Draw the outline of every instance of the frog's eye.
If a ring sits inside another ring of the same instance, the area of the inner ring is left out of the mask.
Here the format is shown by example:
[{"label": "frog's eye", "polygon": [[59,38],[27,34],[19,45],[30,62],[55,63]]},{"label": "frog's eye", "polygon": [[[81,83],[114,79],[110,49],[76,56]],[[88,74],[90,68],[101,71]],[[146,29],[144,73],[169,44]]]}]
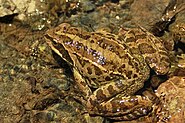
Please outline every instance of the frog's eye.
[{"label": "frog's eye", "polygon": [[67,29],[64,25],[63,30],[65,32],[67,32]]}]

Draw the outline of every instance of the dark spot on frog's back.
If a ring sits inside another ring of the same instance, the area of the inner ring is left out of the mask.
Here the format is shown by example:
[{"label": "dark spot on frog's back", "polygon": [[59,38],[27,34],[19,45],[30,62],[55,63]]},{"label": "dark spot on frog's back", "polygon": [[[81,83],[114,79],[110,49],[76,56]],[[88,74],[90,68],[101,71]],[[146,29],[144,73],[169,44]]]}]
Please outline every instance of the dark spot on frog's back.
[{"label": "dark spot on frog's back", "polygon": [[94,70],[96,75],[101,75],[102,73],[101,69],[100,69],[96,66],[94,66]]},{"label": "dark spot on frog's back", "polygon": [[121,64],[123,65],[118,68],[118,72],[123,73],[123,71],[125,68],[125,64]]},{"label": "dark spot on frog's back", "polygon": [[146,34],[142,33],[143,34],[136,35],[136,40],[141,39],[146,39]]},{"label": "dark spot on frog's back", "polygon": [[92,69],[89,67],[87,67],[88,74],[92,75],[90,74],[92,74]]},{"label": "dark spot on frog's back", "polygon": [[131,58],[129,57],[127,58],[129,59],[128,64],[131,66],[133,66],[133,63]]},{"label": "dark spot on frog's back", "polygon": [[97,93],[96,99],[97,98],[98,101],[100,101],[106,98],[106,96],[103,92],[103,90],[99,89],[99,91],[98,89],[96,93]]},{"label": "dark spot on frog's back", "polygon": [[88,47],[86,46],[84,46],[84,51],[87,51],[88,49]]},{"label": "dark spot on frog's back", "polygon": [[82,39],[87,40],[91,37],[88,33],[87,35],[87,32],[79,32],[76,34],[75,35]]},{"label": "dark spot on frog's back", "polygon": [[90,43],[94,43],[94,40],[92,39],[91,38]]},{"label": "dark spot on frog's back", "polygon": [[139,44],[139,47],[138,45],[140,52],[141,50],[142,55],[143,54],[147,53],[145,54],[151,54],[156,52],[156,50],[150,45],[146,43],[141,43],[143,44]]},{"label": "dark spot on frog's back", "polygon": [[134,73],[133,78],[137,78],[138,76],[139,75],[135,74]]},{"label": "dark spot on frog's back", "polygon": [[110,33],[105,34],[110,38],[108,39],[116,40],[115,37],[116,36]]},{"label": "dark spot on frog's back", "polygon": [[112,66],[113,71],[112,69],[113,72],[117,67],[117,65],[115,64],[113,65]]},{"label": "dark spot on frog's back", "polygon": [[102,48],[105,49],[107,48],[108,44],[103,42],[102,44]]},{"label": "dark spot on frog's back", "polygon": [[130,38],[126,38],[126,42],[134,42],[135,41],[135,37],[128,37]]},{"label": "dark spot on frog's back", "polygon": [[97,43],[101,48],[106,49],[108,45],[109,44],[107,44],[105,39],[95,39],[98,40]]},{"label": "dark spot on frog's back", "polygon": [[105,79],[106,81],[110,81],[112,79],[108,76],[106,76]]},{"label": "dark spot on frog's back", "polygon": [[107,89],[108,90],[110,95],[115,95],[117,93],[114,89],[112,85],[109,85]]},{"label": "dark spot on frog's back", "polygon": [[125,71],[125,73],[129,80],[130,78],[131,80],[132,72],[132,71]]}]

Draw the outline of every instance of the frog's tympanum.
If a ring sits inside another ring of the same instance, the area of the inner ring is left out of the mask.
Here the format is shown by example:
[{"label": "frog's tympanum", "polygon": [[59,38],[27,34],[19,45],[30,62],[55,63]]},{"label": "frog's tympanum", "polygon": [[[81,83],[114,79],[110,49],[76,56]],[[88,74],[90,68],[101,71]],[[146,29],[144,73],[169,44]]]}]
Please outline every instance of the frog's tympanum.
[{"label": "frog's tympanum", "polygon": [[168,55],[160,40],[145,30],[141,28],[136,29],[132,29],[124,33],[120,33],[120,35],[117,35],[103,31],[89,32],[81,28],[74,27],[67,23],[62,23],[62,24],[53,29],[48,30],[45,36],[47,42],[53,51],[59,55],[62,59],[68,63],[72,70],[74,78],[79,90],[83,92],[86,100],[84,104],[90,115],[98,115],[118,120],[131,120],[147,114],[151,111],[153,103],[149,98],[140,95],[136,95],[135,92],[136,92],[143,87],[145,81],[149,78],[150,72],[150,68],[154,70],[158,74],[166,74],[169,69],[169,60]]}]

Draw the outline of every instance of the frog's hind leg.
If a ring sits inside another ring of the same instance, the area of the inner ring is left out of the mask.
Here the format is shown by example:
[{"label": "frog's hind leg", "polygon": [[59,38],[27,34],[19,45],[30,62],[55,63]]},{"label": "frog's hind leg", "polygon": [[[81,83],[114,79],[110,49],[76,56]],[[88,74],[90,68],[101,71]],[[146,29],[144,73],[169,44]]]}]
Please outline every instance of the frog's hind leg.
[{"label": "frog's hind leg", "polygon": [[111,110],[110,108],[106,114],[108,118],[116,120],[132,120],[140,117],[143,116],[147,115],[148,113],[152,111],[152,106],[153,104],[151,100],[146,97],[137,95],[137,96],[119,97],[115,98],[111,100],[101,104],[101,105],[103,109],[112,107]]},{"label": "frog's hind leg", "polygon": [[117,97],[111,99],[111,100],[98,104],[93,104],[96,106],[94,107],[87,112],[92,115],[97,115],[106,117],[110,119],[119,120],[132,120],[146,115],[153,110],[152,109],[153,104],[151,100],[146,97],[137,95],[137,96]]},{"label": "frog's hind leg", "polygon": [[152,100],[149,99],[149,98],[142,96],[128,96],[130,95],[134,95],[135,92],[141,88],[142,88],[143,85],[141,84],[137,84],[137,82],[130,81],[128,80],[126,81],[122,80],[125,82],[119,83],[113,82],[102,86],[95,91],[93,93],[89,98],[87,102],[87,109],[90,115],[98,115],[107,117],[112,119],[119,120],[130,120],[135,119],[141,116],[146,115],[151,111],[153,104]]}]

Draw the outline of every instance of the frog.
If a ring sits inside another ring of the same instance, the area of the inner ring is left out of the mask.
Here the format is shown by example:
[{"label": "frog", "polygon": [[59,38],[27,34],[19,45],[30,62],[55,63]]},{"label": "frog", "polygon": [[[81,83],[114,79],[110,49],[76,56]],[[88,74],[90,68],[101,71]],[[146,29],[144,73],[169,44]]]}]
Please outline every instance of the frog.
[{"label": "frog", "polygon": [[99,30],[92,32],[88,31],[82,27],[77,27],[72,25],[68,23],[62,23],[56,27],[48,30],[45,34],[45,39],[50,48],[64,61],[68,64],[72,72],[74,80],[76,85],[83,96],[82,97],[84,101],[82,101],[88,112],[92,116],[100,116],[116,120],[131,120],[147,115],[152,109],[154,103],[151,99],[146,96],[134,94],[144,86],[145,81],[147,81],[150,75],[150,69],[154,69],[157,74],[162,75],[166,74],[169,70],[170,65],[167,51],[163,46],[160,39],[156,37],[142,28],[135,28],[130,30],[122,31],[118,34],[114,34],[104,30]]}]

